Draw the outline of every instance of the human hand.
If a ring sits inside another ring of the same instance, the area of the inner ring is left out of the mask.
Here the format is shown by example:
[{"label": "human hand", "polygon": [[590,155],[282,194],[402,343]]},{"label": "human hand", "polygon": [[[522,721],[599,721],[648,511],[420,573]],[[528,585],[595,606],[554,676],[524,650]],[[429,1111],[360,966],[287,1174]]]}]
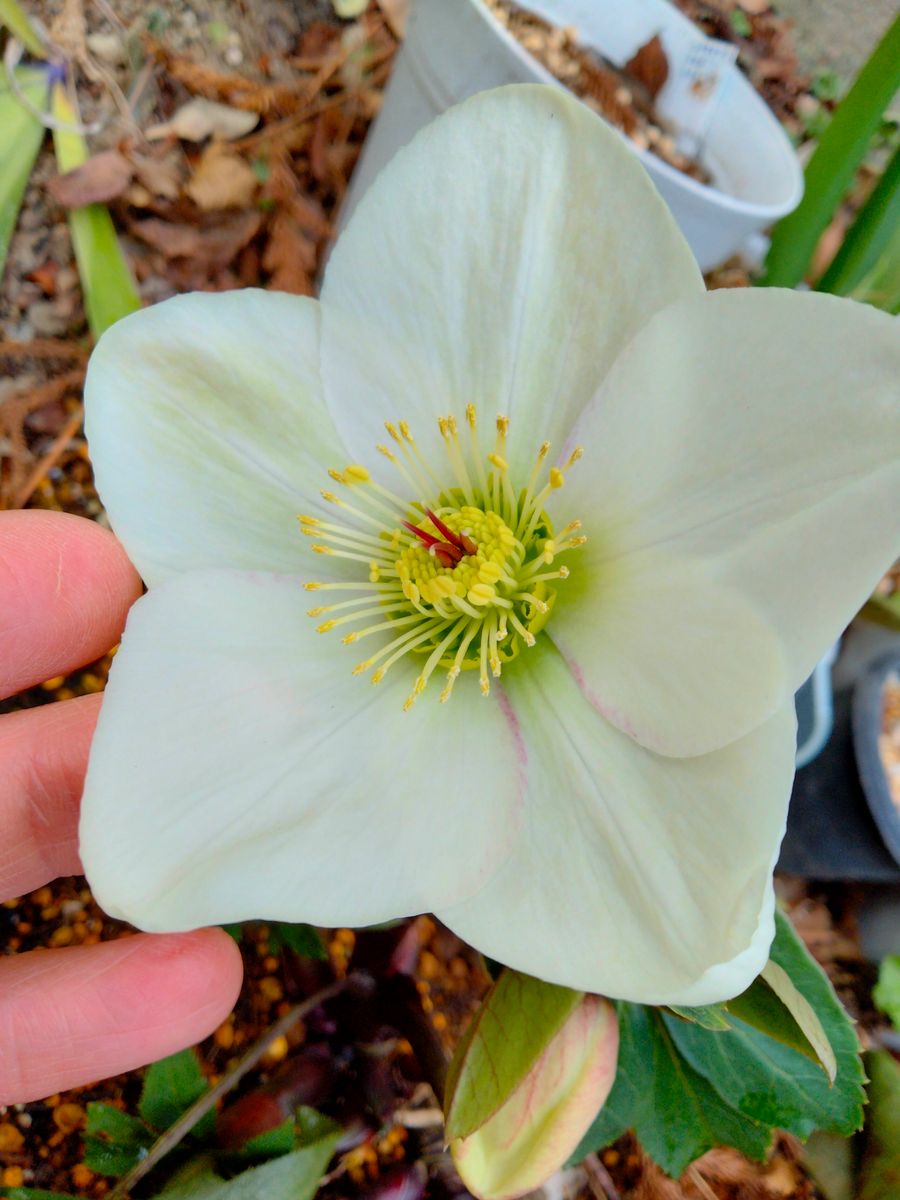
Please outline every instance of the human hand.
[{"label": "human hand", "polygon": [[[0,946],[0,1104],[24,1102],[157,1060],[207,1035],[231,1010],[240,986],[241,958],[232,940],[218,928],[188,934],[135,936],[95,946],[32,952],[4,958]],[[0,515],[0,698],[74,669],[102,655],[119,638],[128,608],[141,592],[139,579],[113,536],[87,520],[55,513],[11,512]],[[78,873],[77,818],[89,746],[102,697],[90,695],[0,717],[0,900],[24,894],[60,875]]]}]

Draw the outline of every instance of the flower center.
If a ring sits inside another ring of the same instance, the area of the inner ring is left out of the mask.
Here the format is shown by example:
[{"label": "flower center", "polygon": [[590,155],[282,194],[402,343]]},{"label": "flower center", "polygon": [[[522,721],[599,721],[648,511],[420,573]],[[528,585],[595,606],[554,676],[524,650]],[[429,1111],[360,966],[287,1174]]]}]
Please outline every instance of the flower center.
[{"label": "flower center", "polygon": [[352,501],[325,490],[321,496],[342,511],[346,521],[332,522],[306,515],[299,518],[303,534],[317,539],[312,551],[357,562],[367,572],[367,581],[305,583],[305,589],[359,592],[359,596],[308,610],[311,617],[328,616],[317,628],[321,633],[362,622],[364,627],[350,629],[341,640],[349,645],[378,633],[393,633],[393,638],[353,669],[355,675],[374,669],[370,681],[377,685],[396,662],[412,653],[422,665],[404,708],[409,709],[437,669],[446,669],[446,682],[439,699],[446,702],[462,670],[478,669],[482,694],[490,694],[490,676],[499,677],[504,663],[516,657],[523,646],[530,648],[549,617],[556,595],[551,582],[569,577],[568,567],[554,564],[557,556],[586,542],[575,519],[556,536],[544,507],[550,495],[564,485],[566,473],[583,454],[578,447],[563,465],[551,467],[543,480],[550,443],[542,443],[527,481],[515,488],[505,456],[510,419],[497,417],[494,448],[483,454],[474,404],[467,406],[468,445],[461,442],[455,417],[440,417],[438,424],[452,475],[448,481],[428,463],[405,422],[385,426],[397,449],[381,444],[376,449],[398,469],[410,501],[377,483],[366,468],[356,463],[328,475],[354,495]]}]

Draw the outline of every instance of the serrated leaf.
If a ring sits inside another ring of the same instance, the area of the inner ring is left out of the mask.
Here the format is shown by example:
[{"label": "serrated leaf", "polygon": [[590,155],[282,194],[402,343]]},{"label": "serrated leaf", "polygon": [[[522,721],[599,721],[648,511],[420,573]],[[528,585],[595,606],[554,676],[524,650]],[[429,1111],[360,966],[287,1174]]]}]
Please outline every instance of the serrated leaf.
[{"label": "serrated leaf", "polygon": [[860,1173],[858,1200],[896,1200],[900,1193],[900,1066],[886,1050],[867,1053],[865,1062],[870,1078],[865,1150]]},{"label": "serrated leaf", "polygon": [[873,1000],[876,1007],[887,1016],[894,1026],[900,1031],[900,955],[889,955],[884,958],[880,966],[878,982],[873,990]]},{"label": "serrated leaf", "polygon": [[712,1032],[724,1031],[732,1027],[723,1005],[713,1005],[697,1007],[688,1007],[669,1005],[668,1010],[678,1016]]},{"label": "serrated leaf", "polygon": [[209,1089],[194,1050],[187,1049],[150,1065],[146,1073],[138,1110],[144,1121],[158,1130],[165,1130],[171,1125],[198,1099]]},{"label": "serrated leaf", "polygon": [[84,1162],[89,1169],[99,1174],[117,1176],[124,1174],[136,1164],[154,1140],[154,1134],[143,1121],[111,1105],[100,1102],[92,1102],[87,1105],[87,1116],[84,1145]]},{"label": "serrated leaf", "polygon": [[269,943],[272,949],[276,950],[282,946],[287,946],[300,956],[325,961],[328,957],[327,951],[318,931],[310,925],[281,922],[275,922],[270,925]]},{"label": "serrated leaf", "polygon": [[746,991],[725,1004],[728,1012],[760,1032],[820,1063],[832,1082],[836,1071],[834,1055],[827,1036],[816,1013],[792,983],[791,978],[797,972],[809,983],[824,977],[786,917],[776,912],[776,936],[767,968]]},{"label": "serrated leaf", "polygon": [[504,970],[487,994],[458,1045],[448,1072],[445,1097],[445,1132],[448,1141],[469,1136],[489,1119],[515,1090],[581,1000],[583,993],[541,981],[513,970]]},{"label": "serrated leaf", "polygon": [[770,959],[762,971],[762,978],[775,994],[793,1019],[825,1071],[830,1083],[834,1083],[837,1072],[837,1065],[833,1050],[820,1020],[812,1007],[794,985],[789,974],[777,963]]},{"label": "serrated leaf", "polygon": [[[121,250],[109,211],[102,204],[90,204],[69,212],[69,225],[90,328],[95,340],[117,320],[139,309],[141,305],[131,274]],[[54,85],[51,95],[51,112],[64,127],[52,130],[59,172],[66,172],[83,164],[88,159],[88,149],[84,136],[67,128],[78,123],[79,115],[69,100],[63,82]]]},{"label": "serrated leaf", "polygon": [[628,1129],[633,1129],[645,1150],[670,1176],[679,1177],[689,1163],[717,1145],[733,1145],[751,1158],[763,1159],[771,1143],[771,1130],[749,1116],[739,1113],[720,1097],[707,1080],[684,1061],[672,1037],[668,1022],[717,1045],[732,1036],[729,1032],[710,1032],[696,1025],[664,1015],[663,1010],[623,1003],[619,1008],[620,1048],[617,1079],[607,1102],[572,1161],[614,1140]]},{"label": "serrated leaf", "polygon": [[[3,89],[0,93],[0,194],[0,278],[2,276],[10,242],[17,220],[25,190],[46,131],[37,117],[23,106],[12,91]],[[16,70],[14,77],[22,92],[38,110],[46,108],[48,88],[45,73],[26,68]]]},{"label": "serrated leaf", "polygon": [[196,1160],[178,1174],[155,1200],[312,1200],[331,1157],[340,1134],[334,1134],[263,1165],[251,1168],[227,1181],[215,1174],[209,1159]]}]

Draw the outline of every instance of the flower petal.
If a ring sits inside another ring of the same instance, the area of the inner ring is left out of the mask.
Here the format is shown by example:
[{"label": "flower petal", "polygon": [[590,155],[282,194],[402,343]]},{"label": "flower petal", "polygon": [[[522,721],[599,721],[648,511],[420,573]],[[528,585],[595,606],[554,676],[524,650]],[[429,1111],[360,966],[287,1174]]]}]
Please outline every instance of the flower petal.
[{"label": "flower petal", "polygon": [[255,917],[358,926],[415,913],[461,898],[479,886],[511,846],[523,784],[520,746],[502,705],[481,700],[476,679],[460,678],[451,704],[424,698],[407,714],[401,709],[416,672],[398,663],[377,688],[350,674],[354,653],[316,630],[303,611],[310,597],[285,577],[224,571],[187,572],[152,590],[133,607],[102,708],[88,769],[80,829],[82,862],[102,907],[150,931],[173,931]]},{"label": "flower petal", "polygon": [[345,455],[321,397],[318,364],[318,305],[310,299],[250,289],[239,292],[182,295],[125,318],[104,334],[91,358],[85,392],[87,432],[99,491],[114,529],[146,581],[152,585],[173,572],[206,567],[231,567],[292,572],[306,558],[295,516],[309,507],[321,507],[318,488],[327,483],[325,468],[344,464]]},{"label": "flower petal", "polygon": [[[772,712],[772,690],[759,683],[728,702],[727,690],[761,670],[761,631],[748,637],[748,619],[731,619],[732,596],[742,596],[747,618],[754,608],[780,640],[788,688],[797,688],[865,600],[900,548],[900,326],[896,319],[857,303],[826,296],[763,289],[719,292],[679,303],[656,316],[626,349],[577,426],[572,440],[586,446],[585,468],[573,472],[562,498],[584,520],[590,554],[576,604],[563,595],[548,629],[610,718],[650,747],[672,755],[710,751],[747,732]],[[583,631],[601,600],[607,574],[633,575],[656,554],[668,564],[666,586],[678,600],[668,606],[658,587],[653,630],[636,619],[598,623],[589,641]],[[667,731],[653,713],[633,664],[647,660],[646,636],[652,649],[657,705],[673,714]],[[698,619],[684,619],[693,588]],[[721,705],[718,718],[709,720],[712,705]]]},{"label": "flower petal", "polygon": [[517,969],[566,986],[642,1003],[701,1005],[735,995],[748,985],[765,963],[774,930],[771,874],[785,822],[793,772],[795,718],[789,705],[749,736],[714,754],[692,759],[664,759],[642,748],[599,716],[583,697],[561,657],[545,639],[503,675],[529,756],[525,824],[514,850],[478,894],[437,914],[452,930],[481,951]]},{"label": "flower petal", "polygon": [[591,543],[571,561],[573,573],[561,588],[547,630],[563,654],[589,701],[615,726],[655,753],[690,758],[716,750],[755,728],[782,706],[788,688],[782,643],[759,609],[736,589],[716,579],[704,562],[669,559],[655,549],[603,562],[603,546]]},{"label": "flower petal", "polygon": [[323,284],[322,371],[328,405],[348,445],[360,456],[384,439],[383,420],[408,419],[419,442],[437,439],[435,417],[451,413],[460,418],[466,405],[474,402],[489,423],[501,412],[513,418],[508,456],[517,471],[529,470],[539,443],[546,438],[560,444],[622,347],[654,312],[678,298],[702,292],[702,280],[689,248],[638,160],[601,120],[559,88],[518,85],[480,94],[445,113],[396,155],[365,195],[331,255]]}]

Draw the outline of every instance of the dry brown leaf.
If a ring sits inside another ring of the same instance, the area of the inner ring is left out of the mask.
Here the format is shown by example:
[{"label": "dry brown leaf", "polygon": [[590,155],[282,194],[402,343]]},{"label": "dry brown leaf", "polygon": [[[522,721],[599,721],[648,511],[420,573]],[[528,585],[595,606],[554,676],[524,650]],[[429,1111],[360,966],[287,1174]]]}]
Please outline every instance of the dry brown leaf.
[{"label": "dry brown leaf", "polygon": [[201,157],[186,191],[199,207],[207,211],[228,208],[245,208],[252,204],[258,185],[258,179],[245,160],[220,143],[213,142],[206,150]]},{"label": "dry brown leaf", "polygon": [[312,295],[316,264],[316,248],[291,214],[285,211],[279,211],[272,221],[270,237],[262,259],[263,268],[271,273],[268,287],[272,289],[302,295]]},{"label": "dry brown leaf", "polygon": [[48,190],[57,202],[67,208],[77,208],[95,202],[106,202],[123,194],[134,174],[132,164],[117,151],[109,150],[93,156],[80,166],[64,174],[52,177],[47,184]]},{"label": "dry brown leaf", "polygon": [[175,199],[180,195],[182,186],[182,168],[183,154],[179,147],[172,152],[159,156],[144,154],[134,150],[128,151],[137,179],[151,195],[171,200]]},{"label": "dry brown leaf", "polygon": [[157,218],[147,218],[131,223],[131,230],[138,237],[159,251],[168,259],[188,258],[208,266],[223,266],[231,262],[239,252],[258,232],[261,222],[260,213],[253,211],[242,211],[206,228],[192,224],[168,222]]},{"label": "dry brown leaf", "polygon": [[646,88],[651,98],[655,99],[667,80],[669,72],[668,60],[660,38],[657,34],[647,42],[641,46],[623,68],[626,74],[640,83]]},{"label": "dry brown leaf", "polygon": [[196,97],[178,109],[170,121],[152,127],[145,132],[148,139],[155,140],[173,136],[190,141],[199,142],[210,136],[225,140],[235,140],[247,135],[258,123],[258,114],[239,109],[200,97]]}]

